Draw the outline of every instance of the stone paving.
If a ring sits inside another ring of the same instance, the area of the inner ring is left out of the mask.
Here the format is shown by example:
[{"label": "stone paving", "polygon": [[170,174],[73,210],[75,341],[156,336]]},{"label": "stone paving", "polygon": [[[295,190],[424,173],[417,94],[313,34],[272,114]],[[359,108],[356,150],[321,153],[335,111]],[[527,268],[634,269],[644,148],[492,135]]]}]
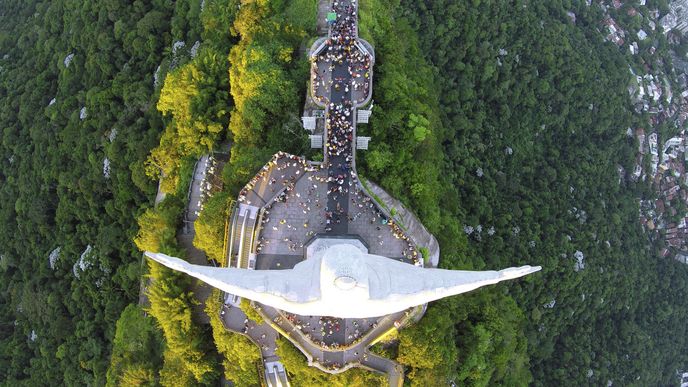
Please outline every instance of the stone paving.
[{"label": "stone paving", "polygon": [[[368,103],[372,93],[372,69],[375,59],[372,47],[366,42],[358,38],[358,6],[356,0],[340,0],[328,3],[331,11],[337,13],[337,19],[329,27],[329,37],[316,41],[311,52],[311,100],[325,109],[324,132],[324,162],[320,165],[280,152],[244,187],[239,196],[238,202],[261,207],[262,213],[256,234],[256,270],[291,268],[306,257],[305,247],[316,235],[329,237],[358,237],[367,245],[369,253],[412,263],[420,258],[409,239],[374,203],[360,188],[355,170],[356,108]],[[398,384],[402,377],[394,362],[375,357],[368,358],[367,348],[374,339],[395,326],[408,315],[409,311],[365,319],[343,319],[330,317],[294,315],[263,305],[262,313],[312,360],[319,369],[336,371],[367,362],[366,366],[391,375],[390,380]],[[264,357],[275,356],[271,344],[259,343]],[[238,328],[251,336],[251,327],[242,321],[233,321]],[[260,338],[274,344],[273,336],[260,333]],[[319,15],[324,15],[324,2],[320,0]]]},{"label": "stone paving", "polygon": [[275,361],[279,359],[276,354],[276,346],[275,342],[279,334],[267,323],[257,324],[254,320],[249,320],[245,314],[240,308],[225,304],[224,303],[220,312],[222,322],[225,327],[237,333],[242,334],[250,338],[260,349],[264,362]]},{"label": "stone paving", "polygon": [[258,254],[303,255],[303,246],[315,233],[324,233],[327,226],[325,216],[325,211],[327,204],[327,185],[322,182],[326,177],[326,170],[306,173],[296,182],[293,189],[286,193],[283,199],[265,207],[258,243]]},{"label": "stone paving", "polygon": [[310,171],[318,169],[299,157],[282,152],[278,152],[240,192],[239,198],[239,202],[260,207],[264,206],[278,194],[282,191],[290,187],[306,173]]},{"label": "stone paving", "polygon": [[369,197],[362,192],[358,187],[354,187],[352,194],[350,196],[351,202],[349,208],[349,233],[361,236],[365,240],[368,245],[369,253],[392,258],[400,258],[413,254],[410,250],[411,244],[406,241],[397,233],[392,228],[385,217],[372,202]]},{"label": "stone paving", "polygon": [[[311,94],[316,103],[322,106],[327,105],[330,101],[330,89],[334,84],[332,72],[335,68],[335,64],[326,60],[323,55],[311,56]],[[351,100],[357,106],[369,99],[372,89],[372,76],[369,70],[372,64],[373,60],[371,55],[356,47],[355,54],[363,58],[363,65],[351,68],[351,77],[348,84],[339,85],[351,89]]]},{"label": "stone paving", "polygon": [[292,323],[316,345],[324,345],[331,348],[335,348],[342,345],[347,346],[358,340],[369,331],[377,326],[378,318],[354,319],[345,319],[329,317],[315,316],[302,316],[284,313],[284,316],[289,319]]},{"label": "stone paving", "polygon": [[[294,188],[287,193],[282,200],[266,206],[258,239],[258,254],[291,255],[304,256],[303,246],[316,234],[324,234],[328,226],[326,215],[327,186],[323,181],[326,177],[325,170],[306,173],[294,184]],[[347,234],[359,235],[368,245],[369,253],[394,258],[410,257],[412,253],[412,245],[390,226],[386,218],[372,202],[356,185],[352,185],[348,215],[348,227]],[[335,216],[330,222],[336,222]]]},{"label": "stone paving", "polygon": [[[348,364],[360,364],[369,360],[370,354],[367,349],[373,341],[397,323],[404,324],[406,319],[412,314],[413,310],[408,310],[381,317],[366,319],[365,328],[361,328],[362,339],[344,349],[336,350],[320,343],[314,343],[314,338],[308,337],[301,324],[312,324],[306,327],[319,326],[319,317],[289,316],[286,313],[265,305],[260,305],[262,311],[270,321],[273,324],[281,329],[291,341],[295,342],[311,356],[314,363],[319,363],[319,369],[337,370]],[[361,323],[362,319],[350,319],[349,327],[355,327],[353,322]],[[390,372],[385,367],[380,368],[372,367],[381,372]],[[324,319],[334,322],[341,319],[334,319],[325,317]],[[340,333],[342,327],[340,322]],[[389,361],[393,366],[393,361]]]},{"label": "stone paving", "polygon": [[330,65],[323,61],[318,61],[314,59],[311,59],[311,94],[315,102],[324,107],[329,103],[329,89],[332,84],[331,75],[331,70]]}]

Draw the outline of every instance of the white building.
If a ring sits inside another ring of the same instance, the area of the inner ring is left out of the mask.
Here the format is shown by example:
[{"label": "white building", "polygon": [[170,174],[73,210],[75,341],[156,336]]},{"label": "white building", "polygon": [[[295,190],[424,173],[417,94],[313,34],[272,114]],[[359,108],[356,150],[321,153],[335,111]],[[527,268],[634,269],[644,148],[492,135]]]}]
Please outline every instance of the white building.
[{"label": "white building", "polygon": [[670,5],[670,9],[669,13],[661,18],[660,22],[665,34],[672,30],[676,30],[682,33],[688,32],[688,0],[673,0]]},{"label": "white building", "polygon": [[653,155],[658,155],[658,151],[657,147],[658,143],[658,137],[656,132],[652,132],[648,137],[648,141],[650,152]]},{"label": "white building", "polygon": [[633,42],[633,43],[629,45],[629,48],[632,55],[636,55],[638,52],[638,46],[637,42]]}]

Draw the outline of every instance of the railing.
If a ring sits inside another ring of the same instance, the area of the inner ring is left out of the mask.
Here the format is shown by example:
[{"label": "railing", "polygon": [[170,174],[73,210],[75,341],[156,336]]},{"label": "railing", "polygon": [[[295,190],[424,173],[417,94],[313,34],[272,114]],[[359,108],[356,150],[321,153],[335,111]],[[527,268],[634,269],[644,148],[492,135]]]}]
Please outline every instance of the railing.
[{"label": "railing", "polygon": [[[253,238],[255,225],[248,216],[247,213],[244,218],[244,227],[242,230],[242,245],[239,252],[240,256],[240,261],[242,264],[245,262],[247,268],[250,263],[249,261],[251,252],[254,242]],[[252,221],[255,222],[255,219]]]},{"label": "railing", "polygon": [[247,213],[245,212],[243,217],[243,221],[241,225],[240,234],[239,245],[237,257],[237,268],[241,268],[241,266],[242,252],[244,247],[245,241],[244,235],[246,224],[247,218],[248,220]]},{"label": "railing", "polygon": [[359,176],[357,180],[360,189],[366,193],[366,194],[376,206],[385,216],[394,221],[396,225],[400,227],[403,231],[407,231],[407,230],[403,223],[398,219],[392,213],[385,204],[380,201],[374,193],[373,194],[367,185],[367,183],[363,181],[363,178]]},{"label": "railing", "polygon": [[[229,261],[229,253],[227,249],[229,246],[231,249],[230,230],[230,225],[233,225],[230,222],[230,218],[234,211],[236,207],[236,201],[230,198],[228,207],[226,213],[225,226],[224,233],[223,246],[223,250],[226,262],[224,266],[228,266],[230,262]],[[228,247],[228,243],[230,244]]]},{"label": "railing", "polygon": [[238,210],[235,205],[232,213],[232,217],[230,229],[231,233],[229,237],[229,243],[228,250],[226,250],[226,266],[231,268],[232,260],[232,252],[234,247],[234,243],[236,230],[236,224],[238,217]]}]

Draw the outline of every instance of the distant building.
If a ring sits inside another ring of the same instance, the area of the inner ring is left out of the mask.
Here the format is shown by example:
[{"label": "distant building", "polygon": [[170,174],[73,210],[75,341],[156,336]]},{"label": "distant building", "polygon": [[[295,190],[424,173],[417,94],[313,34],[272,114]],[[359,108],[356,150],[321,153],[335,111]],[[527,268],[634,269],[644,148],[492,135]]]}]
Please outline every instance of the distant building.
[{"label": "distant building", "polygon": [[637,128],[636,131],[636,135],[638,139],[638,144],[639,142],[638,149],[639,153],[643,155],[647,153],[647,149],[645,146],[645,137],[646,139],[645,133],[643,128]]},{"label": "distant building", "polygon": [[666,153],[672,149],[670,148],[680,148],[677,150],[683,151],[684,139],[683,137],[673,137],[666,141],[664,147],[664,153]]},{"label": "distant building", "polygon": [[608,26],[609,34],[607,35],[607,39],[613,42],[619,46],[622,46],[624,43],[625,31],[618,25],[614,19],[607,17],[603,23]]},{"label": "distant building", "polygon": [[657,214],[659,215],[664,213],[664,203],[661,199],[657,199],[655,203],[655,206]]},{"label": "distant building", "polygon": [[652,80],[647,87],[648,94],[655,102],[659,100],[661,97],[662,93],[662,89],[656,84],[654,80]]},{"label": "distant building", "polygon": [[632,55],[636,55],[637,54],[639,50],[637,42],[633,42],[629,45],[629,49]]},{"label": "distant building", "polygon": [[642,173],[642,167],[640,164],[636,164],[634,170],[632,177],[636,182],[640,177]]},{"label": "distant building", "polygon": [[576,17],[575,13],[571,12],[572,11],[567,11],[567,15],[575,25],[576,22]]},{"label": "distant building", "polygon": [[672,30],[676,30],[683,34],[684,33],[688,32],[688,0],[676,0],[671,2],[669,13],[661,18],[660,22],[665,34]]},{"label": "distant building", "polygon": [[649,148],[651,154],[654,155],[658,155],[658,151],[657,147],[658,141],[657,133],[653,132],[648,136]]},{"label": "distant building", "polygon": [[680,387],[688,387],[688,372],[684,372],[681,376],[681,383]]}]

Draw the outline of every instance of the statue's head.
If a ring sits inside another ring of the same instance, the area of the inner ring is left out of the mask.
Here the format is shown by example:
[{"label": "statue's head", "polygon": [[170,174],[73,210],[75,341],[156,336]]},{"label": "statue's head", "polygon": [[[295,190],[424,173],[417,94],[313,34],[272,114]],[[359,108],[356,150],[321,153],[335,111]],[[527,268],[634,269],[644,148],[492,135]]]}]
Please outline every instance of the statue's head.
[{"label": "statue's head", "polygon": [[365,254],[358,248],[349,244],[340,244],[329,247],[322,256],[320,272],[320,286],[323,299],[329,298],[340,299],[344,298],[361,300],[360,299],[369,299],[368,286],[368,267],[365,261]]}]

